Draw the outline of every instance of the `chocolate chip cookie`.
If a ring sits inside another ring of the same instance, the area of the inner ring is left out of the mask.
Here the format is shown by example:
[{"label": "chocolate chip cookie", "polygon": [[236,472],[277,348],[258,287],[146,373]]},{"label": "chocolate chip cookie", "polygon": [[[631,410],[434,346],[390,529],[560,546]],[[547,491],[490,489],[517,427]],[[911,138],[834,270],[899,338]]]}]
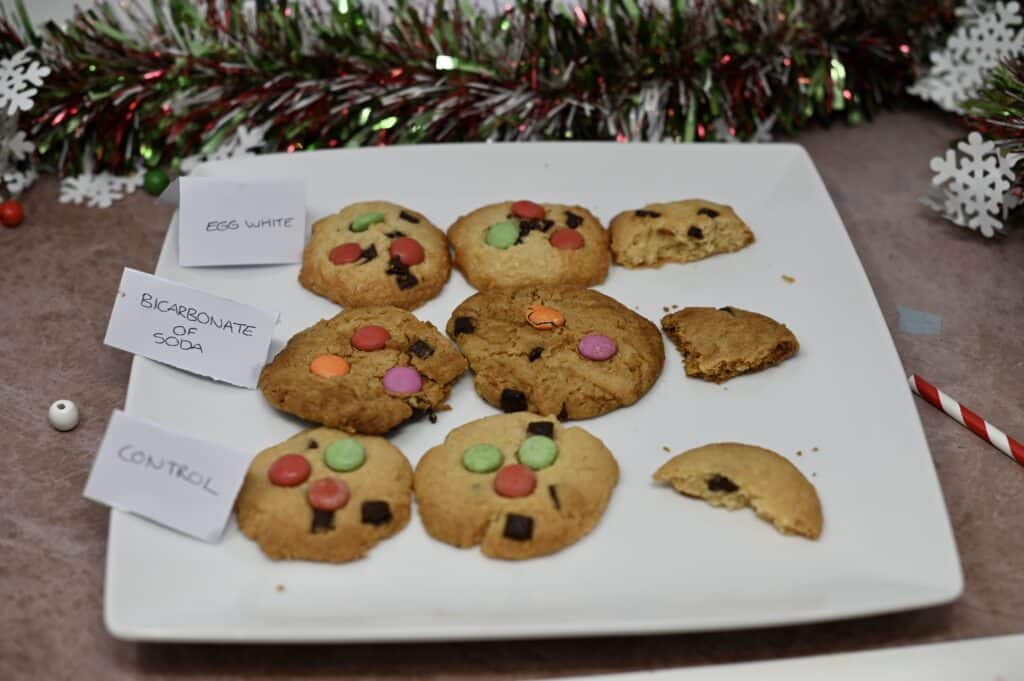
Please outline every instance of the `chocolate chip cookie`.
[{"label": "chocolate chip cookie", "polygon": [[472,286],[480,290],[548,284],[566,284],[589,286],[601,283],[606,277],[609,265],[608,236],[600,222],[585,207],[557,204],[539,204],[529,201],[514,201],[485,206],[459,218],[448,230],[448,237],[455,251],[455,264]]},{"label": "chocolate chip cookie", "polygon": [[448,245],[444,234],[420,213],[402,206],[382,201],[353,203],[340,211],[314,223],[311,237],[305,248],[299,280],[304,287],[343,306],[393,305],[405,309],[413,309],[436,296],[449,278],[451,267]]},{"label": "chocolate chip cookie", "polygon": [[467,368],[466,360],[435,327],[398,308],[381,306],[349,309],[328,320],[323,320],[293,336],[285,347],[261,373],[259,387],[268,401],[277,408],[306,420],[351,432],[381,434],[405,421],[443,409],[453,383]]},{"label": "chocolate chip cookie", "polygon": [[257,543],[266,555],[274,559],[300,559],[338,563],[362,558],[378,542],[399,532],[409,521],[412,492],[412,469],[404,455],[384,438],[352,435],[328,428],[319,428],[301,432],[285,441],[261,452],[253,459],[236,502],[236,511],[241,532]]},{"label": "chocolate chip cookie", "polygon": [[668,483],[683,494],[703,499],[712,505],[732,510],[750,506],[760,518],[772,523],[781,533],[801,535],[816,540],[822,531],[823,519],[820,501],[814,487],[800,471],[784,457],[764,448],[739,443],[716,443],[683,452],[662,465],[653,476],[656,481]]},{"label": "chocolate chip cookie", "polygon": [[741,374],[756,371],[775,365],[793,356],[800,347],[795,336],[787,327],[764,315],[732,307],[713,308],[709,307],[687,307],[665,316],[661,320],[662,327],[684,357],[686,375],[720,383]]},{"label": "chocolate chip cookie", "polygon": [[641,209],[622,212],[613,218],[610,226],[612,254],[616,263],[629,268],[658,267],[667,262],[689,262],[717,254],[740,250],[755,240],[751,230],[737,215],[731,207],[700,199],[691,199],[667,203],[648,204]]},{"label": "chocolate chip cookie", "polygon": [[427,451],[416,467],[414,482],[420,516],[427,531],[433,538],[458,547],[480,546],[486,556],[507,559],[523,559],[550,554],[578,541],[595,527],[604,512],[619,476],[616,460],[600,440],[580,428],[565,428],[552,418],[525,413],[492,416],[466,424],[450,432],[443,443]]},{"label": "chocolate chip cookie", "polygon": [[526,411],[572,419],[591,418],[634,403],[651,388],[663,368],[664,357],[663,343],[657,328],[650,322],[610,297],[592,290],[563,287],[533,287],[520,289],[488,291],[472,295],[453,311],[446,330],[469,360],[477,392],[488,402],[508,412]]}]

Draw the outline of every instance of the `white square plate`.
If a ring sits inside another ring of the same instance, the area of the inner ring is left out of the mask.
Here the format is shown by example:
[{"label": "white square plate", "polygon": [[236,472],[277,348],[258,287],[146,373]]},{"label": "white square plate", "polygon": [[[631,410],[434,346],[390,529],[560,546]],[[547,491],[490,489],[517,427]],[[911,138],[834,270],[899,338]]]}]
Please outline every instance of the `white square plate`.
[{"label": "white square plate", "polygon": [[[377,546],[366,560],[341,566],[268,560],[231,522],[219,546],[201,543],[126,513],[113,512],[110,527],[105,605],[106,626],[118,638],[166,640],[325,641],[464,639],[709,630],[825,620],[934,605],[957,598],[963,581],[951,528],[926,442],[890,335],[846,231],[808,155],[795,145],[635,145],[563,143],[375,148],[267,156],[206,165],[200,174],[237,179],[300,179],[306,182],[309,217],[315,220],[353,201],[382,198],[415,207],[444,228],[460,214],[488,202],[519,198],[586,204],[601,218],[654,201],[698,196],[733,205],[758,237],[752,247],[692,264],[632,271],[613,266],[603,290],[657,323],[667,305],[733,305],[767,314],[789,325],[801,342],[800,354],[778,367],[718,385],[685,377],[679,354],[667,343],[665,370],[651,392],[634,406],[579,424],[604,440],[620,461],[622,478],[602,521],[592,534],[559,554],[526,562],[500,562],[431,540],[415,515],[405,531]],[[747,511],[729,513],[652,484],[651,474],[671,453],[723,439],[758,444],[786,455],[815,483],[824,507],[825,529],[819,542],[782,536]],[[257,392],[222,384],[135,357],[126,402],[127,412],[252,454],[295,433],[303,424],[272,409]],[[177,267],[177,227],[173,220],[155,274],[282,313],[272,353],[295,333],[338,309],[298,286],[297,265],[185,269]],[[425,422],[402,429],[394,440],[414,464],[454,426],[496,412],[475,395],[468,374],[460,380],[436,426]],[[442,328],[455,305],[473,292],[457,272],[440,295],[415,313]]]}]

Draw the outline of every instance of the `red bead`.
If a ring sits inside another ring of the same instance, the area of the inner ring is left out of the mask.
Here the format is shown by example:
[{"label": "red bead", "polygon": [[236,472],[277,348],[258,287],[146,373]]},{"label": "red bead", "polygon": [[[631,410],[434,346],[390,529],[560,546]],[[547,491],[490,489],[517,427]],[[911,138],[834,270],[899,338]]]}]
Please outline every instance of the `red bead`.
[{"label": "red bead", "polygon": [[390,253],[391,257],[398,257],[403,265],[407,266],[411,266],[422,263],[425,259],[425,253],[421,244],[416,240],[410,237],[400,237],[393,240],[390,247]]},{"label": "red bead", "polygon": [[311,470],[309,462],[302,455],[295,453],[289,453],[281,456],[272,463],[268,471],[268,476],[271,482],[276,485],[289,487],[301,484],[309,477]]},{"label": "red bead", "polygon": [[353,334],[351,340],[352,346],[359,350],[368,351],[374,351],[384,348],[387,342],[391,337],[389,332],[381,326],[373,325],[359,327]]},{"label": "red bead", "polygon": [[0,204],[0,223],[7,227],[16,227],[24,220],[24,212],[22,204],[18,200],[11,199]]},{"label": "red bead", "polygon": [[515,201],[511,207],[511,211],[514,216],[526,219],[543,219],[545,216],[545,209],[540,205],[530,201]]},{"label": "red bead", "polygon": [[358,244],[353,242],[349,242],[336,247],[329,253],[329,258],[333,264],[340,265],[352,263],[358,261],[362,256],[362,247]]},{"label": "red bead", "polygon": [[316,481],[310,485],[307,494],[307,499],[313,508],[323,511],[334,511],[344,507],[350,499],[350,489],[344,481],[333,478],[324,478]]},{"label": "red bead", "polygon": [[501,496],[511,498],[528,496],[533,492],[536,486],[536,477],[533,471],[525,465],[516,463],[505,466],[497,473],[493,484],[495,492]]},{"label": "red bead", "polygon": [[584,244],[583,238],[577,230],[563,228],[553,232],[549,240],[552,246],[562,250],[576,250],[582,248]]}]

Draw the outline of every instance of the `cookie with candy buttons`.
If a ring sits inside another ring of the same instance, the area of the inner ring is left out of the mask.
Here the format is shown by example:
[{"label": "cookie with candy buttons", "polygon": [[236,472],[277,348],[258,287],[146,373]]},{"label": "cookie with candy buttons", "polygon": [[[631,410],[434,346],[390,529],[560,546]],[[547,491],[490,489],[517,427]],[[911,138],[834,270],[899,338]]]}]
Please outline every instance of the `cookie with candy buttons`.
[{"label": "cookie with candy buttons", "polygon": [[252,461],[236,503],[239,527],[246,536],[257,542],[266,555],[274,559],[300,559],[338,563],[361,558],[381,540],[398,533],[409,521],[412,492],[412,468],[403,453],[382,437],[354,436],[330,428],[318,428],[301,432],[285,441],[259,453]]},{"label": "cookie with candy buttons", "polygon": [[410,419],[444,409],[453,384],[468,366],[464,357],[435,327],[396,307],[366,307],[347,310],[330,319],[323,320],[293,336],[261,373],[259,386],[266,399],[276,408],[309,421],[351,432],[381,434]]},{"label": "cookie with candy buttons", "polygon": [[459,218],[448,230],[448,237],[455,251],[455,263],[471,285],[480,290],[550,284],[589,286],[601,283],[606,277],[609,266],[609,238],[607,232],[595,216],[581,206],[557,204],[540,204],[529,201],[514,201],[485,206]]},{"label": "cookie with candy buttons", "polygon": [[523,411],[560,416],[562,420],[594,417],[634,403],[650,389],[663,369],[664,353],[662,338],[654,324],[612,298],[589,289],[561,287],[536,287],[482,292],[469,297],[453,311],[446,329],[465,355],[474,374],[474,386],[483,399],[507,412]]},{"label": "cookie with candy buttons", "polygon": [[618,480],[619,470],[615,458],[600,440],[579,427],[565,428],[556,419],[528,413],[495,415],[463,425],[450,432],[443,443],[426,452],[416,467],[414,486],[421,518],[428,533],[437,540],[459,547],[479,545],[486,556],[505,559],[525,559],[553,553],[578,541],[599,523]]},{"label": "cookie with candy buttons", "polygon": [[411,310],[436,296],[449,278],[451,267],[448,245],[444,234],[421,213],[392,203],[373,201],[350,204],[340,211],[314,223],[311,237],[305,248],[299,280],[304,287],[346,307],[389,305]]}]

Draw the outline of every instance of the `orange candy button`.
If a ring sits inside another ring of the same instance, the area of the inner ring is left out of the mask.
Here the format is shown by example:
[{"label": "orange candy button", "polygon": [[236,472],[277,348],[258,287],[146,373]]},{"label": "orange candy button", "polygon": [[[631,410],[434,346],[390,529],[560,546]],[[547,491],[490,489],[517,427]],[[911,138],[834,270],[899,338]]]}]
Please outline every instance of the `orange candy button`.
[{"label": "orange candy button", "polygon": [[493,486],[496,493],[503,497],[510,498],[526,497],[532,494],[536,486],[536,476],[532,470],[523,464],[511,464],[500,469],[494,479]]},{"label": "orange candy button", "polygon": [[325,378],[339,377],[348,374],[350,370],[350,363],[345,359],[336,355],[320,355],[313,360],[309,366],[310,372],[317,376]]},{"label": "orange candy button", "polygon": [[549,238],[550,244],[554,247],[563,250],[576,250],[582,248],[584,244],[584,240],[577,230],[565,228],[554,231]]},{"label": "orange candy button", "polygon": [[349,501],[351,494],[349,486],[342,480],[331,478],[324,478],[316,481],[310,485],[307,494],[307,498],[311,506],[316,510],[331,512],[344,507]]},{"label": "orange candy button", "polygon": [[527,307],[526,312],[526,320],[533,328],[543,330],[548,330],[564,326],[565,322],[564,316],[556,310],[547,306],[534,304]]}]

